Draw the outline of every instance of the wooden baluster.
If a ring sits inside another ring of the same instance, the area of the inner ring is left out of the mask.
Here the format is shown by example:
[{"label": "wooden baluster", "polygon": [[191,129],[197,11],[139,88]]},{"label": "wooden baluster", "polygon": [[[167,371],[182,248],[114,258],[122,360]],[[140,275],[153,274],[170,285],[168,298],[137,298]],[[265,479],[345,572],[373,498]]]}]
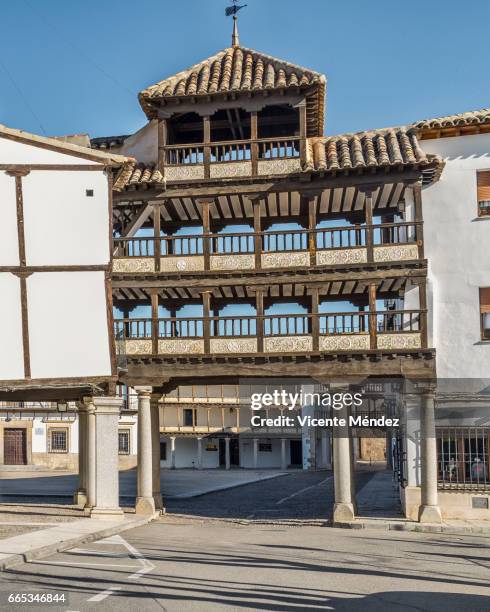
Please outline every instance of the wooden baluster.
[{"label": "wooden baluster", "polygon": [[370,343],[370,349],[375,350],[377,347],[377,326],[376,303],[376,283],[370,283],[368,288],[369,296],[369,321]]}]

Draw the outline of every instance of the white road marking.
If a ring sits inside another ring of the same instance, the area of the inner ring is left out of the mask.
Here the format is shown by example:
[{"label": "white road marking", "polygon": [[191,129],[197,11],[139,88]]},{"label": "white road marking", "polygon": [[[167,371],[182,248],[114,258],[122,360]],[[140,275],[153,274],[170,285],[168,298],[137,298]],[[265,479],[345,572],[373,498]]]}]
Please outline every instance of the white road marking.
[{"label": "white road marking", "polygon": [[321,485],[327,482],[333,478],[334,477],[330,476],[325,479],[313,485],[311,485],[300,490],[288,496],[283,498],[277,502],[276,501],[276,505],[280,505],[289,500],[311,489]]},{"label": "white road marking", "polygon": [[134,565],[116,564],[91,563],[87,563],[74,561],[65,562],[61,561],[37,561],[35,562],[40,564],[55,565],[65,565],[73,567],[77,566],[98,567],[108,567],[131,568],[139,567]]},{"label": "white road marking", "polygon": [[92,597],[87,600],[89,602],[98,602],[102,601],[117,591],[121,591],[122,587],[113,587],[113,588],[103,591]]}]

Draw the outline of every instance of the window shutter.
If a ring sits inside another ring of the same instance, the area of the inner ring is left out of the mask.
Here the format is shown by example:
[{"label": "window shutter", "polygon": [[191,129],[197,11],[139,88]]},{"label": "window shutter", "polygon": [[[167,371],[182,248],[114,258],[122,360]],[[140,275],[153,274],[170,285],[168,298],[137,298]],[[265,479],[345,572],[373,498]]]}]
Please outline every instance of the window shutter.
[{"label": "window shutter", "polygon": [[490,313],[490,288],[480,288],[480,309],[481,313]]},{"label": "window shutter", "polygon": [[482,172],[477,172],[477,186],[478,202],[486,201],[490,201],[490,171],[486,171]]}]

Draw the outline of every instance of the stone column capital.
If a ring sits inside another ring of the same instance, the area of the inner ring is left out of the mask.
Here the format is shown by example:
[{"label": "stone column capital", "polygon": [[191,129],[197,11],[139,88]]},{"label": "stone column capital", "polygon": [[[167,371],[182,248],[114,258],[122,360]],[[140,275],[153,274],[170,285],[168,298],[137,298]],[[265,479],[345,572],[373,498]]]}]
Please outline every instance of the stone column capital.
[{"label": "stone column capital", "polygon": [[134,387],[135,390],[138,396],[147,397],[151,396],[153,390],[152,387],[148,387],[142,386],[140,387]]}]

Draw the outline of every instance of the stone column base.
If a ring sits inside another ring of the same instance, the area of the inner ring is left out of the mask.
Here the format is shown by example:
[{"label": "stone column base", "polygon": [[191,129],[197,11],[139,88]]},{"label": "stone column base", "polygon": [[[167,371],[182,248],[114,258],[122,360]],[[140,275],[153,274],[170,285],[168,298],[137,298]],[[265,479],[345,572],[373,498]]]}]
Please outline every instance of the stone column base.
[{"label": "stone column base", "polygon": [[102,519],[115,520],[120,520],[124,519],[124,514],[121,508],[101,508],[93,507],[90,512],[90,518]]},{"label": "stone column base", "polygon": [[354,507],[352,503],[335,503],[333,513],[333,522],[345,522],[354,521],[355,517]]},{"label": "stone column base", "polygon": [[145,515],[145,516],[154,515],[156,510],[155,505],[155,501],[153,497],[147,498],[149,497],[137,497],[136,500],[135,510],[136,514]]},{"label": "stone column base", "polygon": [[162,495],[157,493],[158,494],[153,494],[154,503],[156,511],[159,511],[163,513],[165,512],[165,509],[163,503]]},{"label": "stone column base", "polygon": [[439,506],[421,505],[419,511],[419,523],[433,523],[438,524],[442,523],[442,519],[441,512]]},{"label": "stone column base", "polygon": [[74,504],[83,508],[86,506],[87,502],[87,494],[85,490],[79,490],[74,493],[73,502]]}]

